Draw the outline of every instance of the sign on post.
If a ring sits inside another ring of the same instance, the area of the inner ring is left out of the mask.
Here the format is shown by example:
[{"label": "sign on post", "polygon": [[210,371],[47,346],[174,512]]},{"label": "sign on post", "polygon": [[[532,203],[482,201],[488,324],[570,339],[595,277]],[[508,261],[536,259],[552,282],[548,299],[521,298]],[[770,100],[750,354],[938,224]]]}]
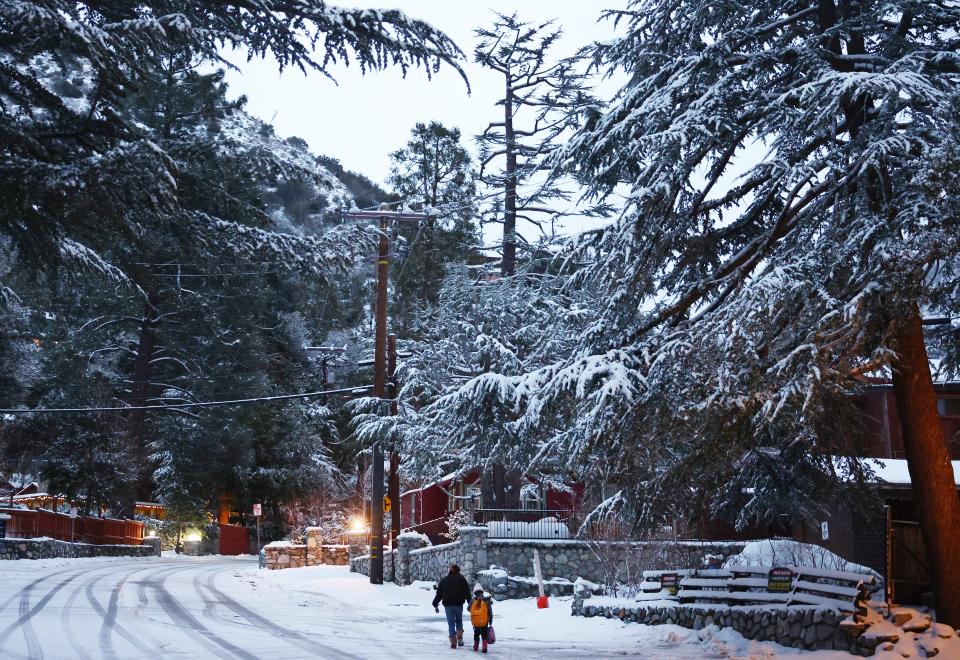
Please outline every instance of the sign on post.
[{"label": "sign on post", "polygon": [[663,573],[660,577],[661,589],[667,589],[671,595],[676,595],[678,591],[678,573]]},{"label": "sign on post", "polygon": [[827,521],[823,521],[821,524],[821,536],[823,541],[829,541],[829,526]]},{"label": "sign on post", "polygon": [[767,591],[773,593],[786,593],[791,591],[793,587],[793,579],[794,575],[791,569],[783,567],[773,567],[768,574],[768,582]]},{"label": "sign on post", "polygon": [[383,508],[384,512],[391,512],[392,508],[392,499],[388,496],[384,496],[383,501]]},{"label": "sign on post", "polygon": [[259,555],[261,548],[259,519],[262,514],[262,503],[253,503],[253,514],[256,519],[256,527],[257,549]]}]

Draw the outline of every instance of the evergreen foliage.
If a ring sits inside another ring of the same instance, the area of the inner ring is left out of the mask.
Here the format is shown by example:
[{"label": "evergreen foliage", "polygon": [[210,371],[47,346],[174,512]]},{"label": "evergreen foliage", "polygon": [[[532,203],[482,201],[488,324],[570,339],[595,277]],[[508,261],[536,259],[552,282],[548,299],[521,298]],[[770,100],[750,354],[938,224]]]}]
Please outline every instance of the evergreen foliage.
[{"label": "evergreen foliage", "polygon": [[[460,52],[443,34],[398,12],[342,9],[315,0],[295,3],[121,3],[13,2],[0,5],[0,236],[5,248],[0,293],[5,303],[0,360],[38,371],[37,377],[20,379],[7,401],[34,407],[161,404],[320,389],[304,348],[314,330],[324,333],[358,316],[353,263],[369,252],[375,235],[361,227],[331,227],[326,213],[353,200],[342,182],[313,157],[301,139],[279,140],[270,126],[243,113],[244,98],[228,101],[222,71],[207,72],[224,46],[246,48],[251,57],[271,53],[281,65],[327,71],[334,62],[352,62],[365,71],[393,65],[424,68],[429,75],[444,61],[456,67]],[[214,509],[224,497],[238,507],[254,497],[278,515],[280,503],[309,491],[342,492],[342,479],[327,448],[337,442],[336,412],[310,402],[252,408],[224,419],[206,410],[92,415],[82,419],[20,416],[1,421],[5,462],[36,464],[56,491],[123,512],[134,499],[161,495],[179,512]],[[31,336],[37,340],[35,356],[23,350]]]},{"label": "evergreen foliage", "polygon": [[410,210],[430,212],[430,220],[421,227],[397,227],[397,252],[402,255],[396,274],[392,279],[393,289],[392,321],[394,330],[402,337],[410,333],[413,316],[437,301],[447,266],[453,262],[465,262],[477,245],[476,227],[474,223],[476,186],[475,175],[469,153],[462,145],[459,129],[451,129],[434,120],[428,124],[416,123],[405,147],[390,154],[392,166],[388,182],[394,194]]},{"label": "evergreen foliage", "polygon": [[888,364],[893,354],[892,335],[902,311],[917,303],[956,314],[958,216],[955,197],[958,155],[956,24],[959,10],[932,3],[823,2],[806,5],[774,1],[749,6],[638,1],[612,16],[626,28],[626,36],[590,50],[596,66],[631,76],[608,109],[577,133],[557,157],[578,171],[594,196],[607,197],[621,184],[631,191],[619,222],[582,240],[573,254],[591,262],[580,278],[604,287],[606,303],[571,360],[538,372],[536,404],[527,408],[524,425],[545,435],[544,449],[599,478],[623,479],[631,484],[630,497],[654,512],[673,506],[725,515],[740,524],[779,517],[814,519],[851,483],[864,479],[869,468],[854,458],[860,413],[847,395],[858,388],[860,377]]}]

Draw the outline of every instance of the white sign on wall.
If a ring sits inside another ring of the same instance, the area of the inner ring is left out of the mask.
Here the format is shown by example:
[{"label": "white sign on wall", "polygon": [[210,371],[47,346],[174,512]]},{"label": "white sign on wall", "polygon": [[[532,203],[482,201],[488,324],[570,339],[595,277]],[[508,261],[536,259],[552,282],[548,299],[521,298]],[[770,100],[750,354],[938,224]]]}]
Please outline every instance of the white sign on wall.
[{"label": "white sign on wall", "polygon": [[823,541],[829,540],[829,527],[827,521],[823,521],[821,524],[821,536]]}]

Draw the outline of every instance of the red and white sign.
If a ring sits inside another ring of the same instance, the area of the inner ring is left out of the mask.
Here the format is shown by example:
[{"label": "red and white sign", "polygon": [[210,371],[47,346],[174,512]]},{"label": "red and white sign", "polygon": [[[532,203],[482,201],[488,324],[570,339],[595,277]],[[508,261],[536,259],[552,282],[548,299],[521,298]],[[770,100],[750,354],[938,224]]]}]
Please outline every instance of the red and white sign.
[{"label": "red and white sign", "polygon": [[253,505],[253,515],[258,517],[262,515],[262,506],[260,503],[256,503],[254,504]]}]

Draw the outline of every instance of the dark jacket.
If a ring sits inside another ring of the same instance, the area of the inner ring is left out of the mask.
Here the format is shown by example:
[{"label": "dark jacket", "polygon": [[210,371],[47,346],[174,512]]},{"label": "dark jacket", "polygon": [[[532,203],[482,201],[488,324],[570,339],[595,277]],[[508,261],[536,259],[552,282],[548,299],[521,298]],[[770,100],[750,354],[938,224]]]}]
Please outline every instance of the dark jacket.
[{"label": "dark jacket", "polygon": [[444,606],[461,606],[471,599],[470,585],[462,574],[456,574],[449,574],[442,578],[438,584],[436,594],[433,600],[433,606],[437,607],[441,600]]}]

